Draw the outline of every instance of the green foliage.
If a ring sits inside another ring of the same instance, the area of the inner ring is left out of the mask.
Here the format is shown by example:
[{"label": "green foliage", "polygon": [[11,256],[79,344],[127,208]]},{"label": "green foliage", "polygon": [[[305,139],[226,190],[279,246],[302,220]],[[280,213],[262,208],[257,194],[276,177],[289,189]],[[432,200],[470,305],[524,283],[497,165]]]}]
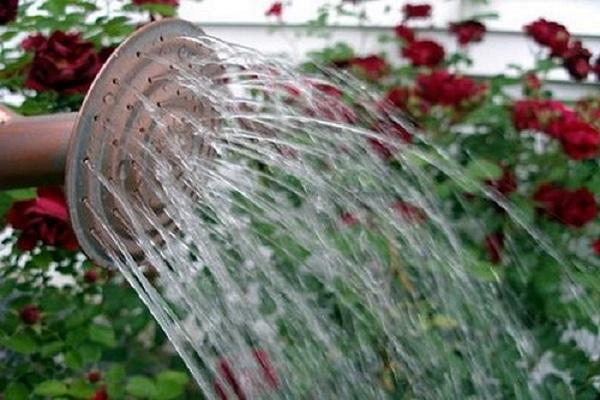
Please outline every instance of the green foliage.
[{"label": "green foliage", "polygon": [[[552,375],[545,378],[544,397],[593,399],[599,396],[592,384],[600,373],[598,362],[585,353],[572,341],[561,340],[567,327],[576,327],[597,335],[599,327],[588,311],[600,309],[600,269],[587,244],[600,233],[597,221],[581,229],[568,228],[539,214],[530,196],[541,182],[551,181],[573,188],[584,186],[600,196],[599,160],[569,161],[556,145],[538,143],[531,135],[515,130],[511,117],[512,93],[522,85],[525,75],[533,73],[543,77],[561,65],[555,58],[538,58],[531,70],[518,65],[507,66],[507,73],[485,79],[488,92],[474,103],[464,107],[435,106],[420,114],[409,106],[407,110],[434,143],[449,149],[466,174],[466,180],[458,183],[429,170],[442,206],[450,211],[457,229],[468,225],[474,215],[478,219],[480,232],[460,231],[469,252],[479,260],[467,269],[479,281],[497,285],[498,291],[517,298],[522,308],[515,311],[541,346],[540,353],[551,352],[553,365],[571,376],[570,385]],[[90,399],[98,389],[105,387],[111,400],[149,399],[154,400],[201,399],[181,362],[168,347],[168,343],[148,311],[123,278],[103,269],[98,282],[86,283],[82,272],[92,266],[74,253],[43,246],[24,256],[16,249],[0,258],[0,393],[4,400],[43,399]],[[161,3],[135,6],[127,1],[118,3],[120,8],[109,13],[95,0],[44,0],[40,2],[22,1],[18,19],[0,28],[0,67],[0,87],[23,98],[10,106],[21,115],[34,115],[78,110],[84,96],[24,88],[33,57],[17,45],[28,33],[48,34],[58,30],[79,32],[99,50],[116,45],[136,29],[140,17],[173,16],[177,10]],[[234,196],[239,211],[253,216],[251,226],[267,247],[271,247],[283,275],[296,286],[312,294],[337,325],[344,326],[348,315],[358,315],[363,323],[355,327],[356,341],[347,347],[348,354],[368,341],[378,346],[383,330],[359,295],[341,280],[329,288],[315,275],[298,273],[300,264],[310,256],[309,252],[277,227],[260,220],[260,208],[240,196]],[[504,165],[519,172],[519,189],[509,197],[520,219],[539,230],[552,248],[567,256],[569,263],[560,264],[479,190],[489,181],[502,178]],[[393,270],[394,258],[385,236],[374,229],[355,227],[343,232],[329,231],[329,243],[346,256],[354,255],[355,244],[365,240]],[[345,4],[322,7],[308,25],[306,36],[329,37],[332,16],[354,17],[360,24],[368,20],[368,15]],[[456,357],[444,334],[457,328],[459,322],[450,315],[432,312],[422,319],[427,338],[449,358]],[[302,71],[317,74],[323,65],[331,66],[352,59],[357,52],[346,43],[338,43],[311,53]],[[482,237],[500,230],[507,236],[506,250],[518,255],[518,265],[509,261],[490,263]],[[403,64],[391,67],[388,76],[379,82],[365,82],[379,92],[399,84],[413,84],[416,75],[424,70]],[[293,206],[300,207],[302,187],[293,177],[281,176],[280,171],[264,171],[295,191],[266,180],[264,188],[283,194]],[[393,398],[411,398],[409,382],[385,367],[382,373]],[[0,222],[13,202],[35,197],[33,189],[0,192]],[[443,66],[461,74],[474,62],[466,52],[458,52],[448,55]],[[40,306],[40,321],[30,325],[23,321],[18,312],[29,303]],[[275,314],[278,306],[265,290],[261,295],[261,310],[266,316]],[[582,292],[575,299],[563,300],[567,274]],[[294,324],[279,320],[280,335],[298,339]],[[301,357],[312,349],[303,342],[290,349]],[[85,375],[91,371],[101,372],[100,382],[90,382]],[[397,268],[394,277],[400,287],[409,285]],[[381,43],[397,43],[392,32],[381,37]],[[0,243],[7,248],[15,244],[17,233]],[[497,17],[492,12],[472,16],[482,20]],[[57,272],[68,282],[58,285],[52,281]],[[551,92],[541,90],[534,98],[552,98]],[[216,290],[207,276],[201,289]],[[412,160],[415,167],[427,169],[427,163]],[[516,356],[507,348],[505,359]],[[510,376],[500,384],[510,387]],[[442,163],[436,154],[424,154]],[[32,12],[35,3],[40,5],[39,10]],[[207,222],[215,217],[207,213]],[[477,4],[488,0],[471,0]]]},{"label": "green foliage", "polygon": [[[98,269],[100,277],[97,282],[89,283],[83,279],[83,272],[93,266],[88,260],[82,262],[78,253],[42,246],[26,257],[16,250],[0,256],[0,398],[7,400],[56,399],[91,399],[98,390],[105,387],[111,400],[140,399],[172,400],[200,398],[195,387],[188,385],[189,377],[182,363],[169,347],[165,337],[133,290],[113,271]],[[93,0],[46,0],[35,2],[21,0],[18,19],[0,28],[0,39],[4,44],[0,50],[0,87],[23,99],[11,105],[15,112],[26,116],[78,110],[84,96],[47,91],[32,91],[24,86],[33,55],[22,50],[19,44],[26,35],[39,32],[47,36],[56,30],[81,32],[83,38],[92,42],[97,50],[116,45],[133,32],[141,17],[151,15],[174,16],[175,9],[169,6],[151,5],[136,7],[126,1],[117,3],[122,7],[108,13],[103,5]],[[0,226],[4,226],[4,216],[13,203],[36,197],[35,188],[0,192]],[[19,312],[30,303],[39,307],[39,321],[29,325],[21,319]],[[4,239],[0,245],[4,249],[13,247],[15,236]],[[100,375],[99,381],[91,382],[86,376],[93,370]],[[65,283],[55,284],[57,273]],[[32,13],[34,2],[38,10]]]}]

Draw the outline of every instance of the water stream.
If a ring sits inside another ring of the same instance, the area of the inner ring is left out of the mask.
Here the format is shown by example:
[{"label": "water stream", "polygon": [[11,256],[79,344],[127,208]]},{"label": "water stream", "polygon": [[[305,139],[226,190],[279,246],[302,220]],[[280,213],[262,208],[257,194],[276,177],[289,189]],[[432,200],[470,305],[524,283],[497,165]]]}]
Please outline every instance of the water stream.
[{"label": "water stream", "polygon": [[[540,356],[538,346],[522,322],[518,298],[498,283],[497,271],[467,244],[469,235],[480,236],[486,231],[475,215],[468,221],[455,221],[456,207],[470,208],[465,191],[488,197],[513,217],[515,229],[530,230],[532,239],[555,259],[561,258],[529,226],[524,216],[497,194],[463,172],[444,151],[426,142],[428,137],[381,103],[363,84],[344,74],[325,70],[317,78],[301,75],[292,64],[208,37],[190,38],[214,50],[214,56],[194,60],[198,73],[178,68],[170,78],[204,105],[204,109],[195,113],[154,104],[140,92],[139,97],[155,127],[148,136],[131,135],[124,147],[135,170],[139,190],[130,190],[126,175],[116,182],[96,170],[94,175],[118,206],[119,218],[125,221],[120,233],[99,214],[100,235],[111,257],[144,300],[188,366],[205,398],[250,399],[376,399],[380,398],[473,399],[537,398],[540,394],[530,378],[531,369]],[[519,262],[508,242],[505,255]],[[440,194],[440,182],[445,182],[451,193]],[[135,243],[135,251],[123,242],[124,235]],[[349,108],[348,97],[362,106]]]}]

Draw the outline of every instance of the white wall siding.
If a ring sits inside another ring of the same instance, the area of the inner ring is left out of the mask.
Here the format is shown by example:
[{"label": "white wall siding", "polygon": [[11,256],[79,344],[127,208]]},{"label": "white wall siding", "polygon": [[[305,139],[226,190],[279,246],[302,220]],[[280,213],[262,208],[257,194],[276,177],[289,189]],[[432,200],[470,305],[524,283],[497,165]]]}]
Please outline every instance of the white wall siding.
[{"label": "white wall siding", "polygon": [[[333,27],[331,38],[326,39],[310,37],[298,40],[296,34],[306,28],[301,26],[282,28],[274,32],[267,26],[260,24],[233,25],[225,24],[200,24],[208,34],[230,42],[258,49],[262,52],[273,54],[283,54],[300,61],[308,51],[315,50],[339,41],[345,41],[355,46],[358,51],[364,54],[383,51],[389,55],[391,60],[400,63],[400,57],[393,57],[399,52],[393,44],[379,44],[378,37],[383,33],[391,33],[391,28],[369,27],[360,31],[353,27]],[[489,76],[507,72],[507,65],[512,63],[519,64],[526,68],[533,66],[535,53],[540,50],[532,41],[520,33],[500,32],[489,32],[484,42],[472,46],[470,53],[476,63],[466,72],[478,76]],[[597,93],[600,86],[595,80],[591,79],[584,83],[575,83],[569,79],[566,73],[561,70],[550,75],[551,87],[556,90],[559,97],[568,100],[574,99],[586,94]],[[456,49],[454,39],[444,30],[428,30],[421,33],[422,37],[431,37],[445,44],[446,48],[450,50]],[[585,43],[595,54],[600,54],[600,37],[584,37]]]}]

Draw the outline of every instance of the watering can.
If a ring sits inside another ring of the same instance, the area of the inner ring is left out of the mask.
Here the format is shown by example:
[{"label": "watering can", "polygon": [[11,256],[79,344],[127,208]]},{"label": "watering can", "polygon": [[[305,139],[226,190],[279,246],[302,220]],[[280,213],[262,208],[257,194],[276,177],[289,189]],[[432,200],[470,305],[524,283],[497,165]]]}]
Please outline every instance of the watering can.
[{"label": "watering can", "polygon": [[[93,171],[100,171],[102,175],[123,185],[124,190],[137,192],[151,209],[160,209],[160,202],[148,192],[136,169],[133,153],[137,150],[130,143],[161,136],[164,126],[159,126],[148,112],[149,102],[154,108],[168,107],[168,109],[203,116],[207,111],[204,103],[174,78],[183,70],[204,77],[219,74],[219,65],[213,51],[198,38],[204,35],[203,31],[191,23],[176,19],[165,19],[142,27],[119,46],[105,64],[91,86],[79,112],[30,117],[17,116],[6,109],[0,109],[0,190],[64,183],[71,220],[82,249],[100,265],[109,265],[110,261],[103,248],[97,221],[99,217],[111,224],[108,228],[121,235],[123,242],[135,251],[135,240],[127,237],[124,219],[115,200],[102,186]],[[214,63],[205,61],[214,58]]]}]

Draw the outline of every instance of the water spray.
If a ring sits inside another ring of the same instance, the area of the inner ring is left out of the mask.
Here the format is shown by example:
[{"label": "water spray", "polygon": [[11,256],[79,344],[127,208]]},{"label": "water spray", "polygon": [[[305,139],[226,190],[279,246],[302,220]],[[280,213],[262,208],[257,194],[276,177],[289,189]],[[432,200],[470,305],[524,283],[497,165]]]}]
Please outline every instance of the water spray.
[{"label": "water spray", "polygon": [[[0,189],[60,182],[64,179],[72,223],[83,251],[100,265],[118,266],[161,325],[207,398],[349,399],[406,398],[539,398],[527,378],[537,347],[517,317],[518,304],[495,284],[492,270],[481,280],[476,256],[465,247],[437,197],[432,175],[443,175],[454,184],[475,192],[479,188],[434,147],[427,151],[406,144],[416,132],[402,117],[387,111],[360,82],[334,71],[324,71],[326,78],[306,77],[288,63],[207,36],[192,24],[176,20],[166,20],[143,27],[116,50],[93,83],[79,113],[47,117],[19,118],[6,113],[0,131]],[[356,110],[347,106],[339,86],[361,106]],[[470,231],[485,230],[474,221]]]}]

